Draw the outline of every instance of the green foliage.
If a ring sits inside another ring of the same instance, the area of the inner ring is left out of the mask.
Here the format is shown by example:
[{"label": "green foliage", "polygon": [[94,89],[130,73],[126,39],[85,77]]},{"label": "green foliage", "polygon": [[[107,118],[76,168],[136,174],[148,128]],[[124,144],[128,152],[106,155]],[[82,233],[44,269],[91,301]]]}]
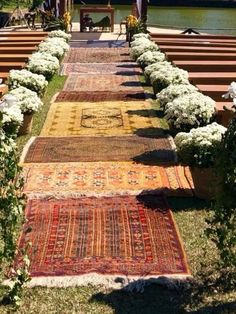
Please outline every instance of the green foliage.
[{"label": "green foliage", "polygon": [[59,18],[52,17],[50,21],[47,22],[45,27],[44,28],[45,32],[46,31],[61,30],[66,31],[66,27],[67,28],[65,23],[63,19]]},{"label": "green foliage", "polygon": [[219,151],[219,158],[216,165],[219,178],[219,191],[216,202],[213,209],[214,211],[213,218],[207,222],[210,226],[207,232],[208,234],[215,243],[219,251],[220,259],[220,265],[224,270],[228,272],[229,278],[233,284],[236,284],[236,276],[235,272],[236,262],[236,235],[235,231],[236,221],[236,116],[231,121],[227,131],[224,136],[222,144]]}]

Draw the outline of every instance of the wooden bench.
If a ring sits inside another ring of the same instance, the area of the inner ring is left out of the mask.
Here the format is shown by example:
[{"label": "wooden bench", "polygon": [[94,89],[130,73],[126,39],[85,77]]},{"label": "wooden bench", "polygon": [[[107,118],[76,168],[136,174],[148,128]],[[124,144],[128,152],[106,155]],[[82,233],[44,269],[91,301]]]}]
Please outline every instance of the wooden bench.
[{"label": "wooden bench", "polygon": [[1,41],[1,37],[35,37],[46,37],[48,34],[48,32],[38,31],[10,31],[12,32],[6,31],[1,31],[0,34],[0,39]]},{"label": "wooden bench", "polygon": [[196,84],[196,87],[204,94],[210,97],[216,101],[219,102],[228,102],[229,100],[222,97],[223,94],[227,93],[229,85],[230,84],[224,85],[211,85],[207,84],[207,85],[200,84]]},{"label": "wooden bench", "polygon": [[8,89],[7,85],[1,87],[0,85],[0,97],[2,97],[2,95],[6,93],[8,90]]},{"label": "wooden bench", "polygon": [[[235,116],[235,112],[232,110],[233,104],[232,100],[230,103],[229,101],[225,102],[219,102],[221,101],[217,102],[216,102],[217,120],[217,122],[221,124],[226,127],[228,127],[228,125],[231,119]],[[226,110],[224,109],[226,106]]]},{"label": "wooden bench", "polygon": [[7,82],[5,81],[7,80],[9,76],[9,72],[0,72],[0,79],[3,79],[3,82]]},{"label": "wooden bench", "polygon": [[27,62],[28,58],[32,55],[30,54],[1,54],[1,51],[0,53],[0,62],[18,62],[22,61]]},{"label": "wooden bench", "polygon": [[188,61],[176,60],[178,61],[173,61],[173,65],[174,64],[178,67],[188,71],[189,72],[236,72],[236,61]]},{"label": "wooden bench", "polygon": [[235,39],[236,41],[236,36],[226,35],[221,35],[207,34],[193,35],[179,34],[175,34],[157,33],[150,33],[150,36],[153,38],[173,38],[171,37],[180,38],[192,38],[199,39],[197,38],[204,39]]},{"label": "wooden bench", "polygon": [[154,42],[158,45],[175,46],[182,46],[184,45],[188,47],[188,46],[192,46],[209,47],[231,47],[236,49],[236,41],[231,43],[218,43],[220,42],[214,43],[208,42],[190,41],[175,41],[163,40],[159,40]]},{"label": "wooden bench", "polygon": [[38,46],[40,42],[36,41],[22,42],[1,42],[0,40],[0,47],[13,47],[11,48],[18,47],[32,47],[32,46],[36,47]]},{"label": "wooden bench", "polygon": [[27,36],[29,37],[4,37],[0,38],[1,43],[6,42],[34,42],[39,43],[46,37],[40,37],[34,38],[36,37]]},{"label": "wooden bench", "polygon": [[4,47],[0,46],[0,54],[16,54],[14,55],[21,54],[30,54],[38,49],[37,48],[36,46],[26,47],[9,47],[11,46],[7,47]]},{"label": "wooden bench", "polygon": [[209,84],[222,85],[230,85],[231,82],[235,80],[236,80],[236,72],[189,72],[189,79],[191,83],[196,84],[205,85]]},{"label": "wooden bench", "polygon": [[21,69],[25,66],[25,62],[0,62],[0,68],[1,72],[8,72],[12,69]]},{"label": "wooden bench", "polygon": [[236,52],[234,53],[225,53],[203,52],[166,52],[166,55],[169,60],[223,60],[227,61],[232,60],[236,60]]},{"label": "wooden bench", "polygon": [[164,52],[204,52],[209,52],[222,53],[220,52],[230,53],[230,52],[234,53],[236,52],[236,48],[228,47],[211,47],[193,46],[188,46],[184,45],[180,46],[173,46],[159,45],[159,48]]}]

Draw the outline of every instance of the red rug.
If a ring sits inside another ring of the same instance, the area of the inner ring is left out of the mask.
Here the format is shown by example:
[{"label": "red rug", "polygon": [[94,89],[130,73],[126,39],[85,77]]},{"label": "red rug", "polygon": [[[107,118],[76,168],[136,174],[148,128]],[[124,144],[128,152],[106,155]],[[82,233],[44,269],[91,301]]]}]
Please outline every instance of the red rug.
[{"label": "red rug", "polygon": [[83,91],[79,92],[73,91],[61,91],[58,95],[56,99],[56,102],[92,102],[113,101],[139,101],[144,99],[148,97],[152,99],[153,94],[145,94],[143,90],[142,92],[131,91],[125,92],[127,91],[97,91],[94,93]]},{"label": "red rug", "polygon": [[24,231],[31,227],[31,233],[22,232],[20,239],[20,247],[24,247],[27,241],[33,243],[29,253],[30,262],[30,271],[32,276],[73,276],[92,273],[112,275],[137,276],[180,275],[188,275],[189,271],[181,241],[171,212],[165,200],[161,197],[147,195],[138,197],[130,196],[70,199],[64,200],[29,200],[26,210],[26,223],[24,227]]}]

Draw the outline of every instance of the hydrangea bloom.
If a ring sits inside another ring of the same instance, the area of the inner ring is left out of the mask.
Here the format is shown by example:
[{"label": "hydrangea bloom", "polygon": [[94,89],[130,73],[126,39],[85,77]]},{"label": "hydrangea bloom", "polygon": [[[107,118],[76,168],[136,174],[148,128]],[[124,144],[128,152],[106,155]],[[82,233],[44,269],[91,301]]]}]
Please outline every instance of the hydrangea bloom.
[{"label": "hydrangea bloom", "polygon": [[204,127],[202,127],[191,129],[189,133],[180,132],[176,135],[175,139],[175,143],[177,148],[177,152],[181,160],[186,163],[192,166],[204,167],[208,167],[213,165],[216,155],[217,150],[219,147],[223,135],[226,131],[226,128],[215,122]]},{"label": "hydrangea bloom", "polygon": [[189,82],[188,79],[188,72],[182,69],[180,69],[176,67],[172,67],[171,69],[167,67],[163,67],[158,70],[159,71],[154,71],[150,76],[150,81],[153,87],[154,91],[155,94],[159,92],[164,88],[165,88],[171,84],[186,84]]},{"label": "hydrangea bloom", "polygon": [[9,80],[9,85],[10,89],[14,89],[23,86],[41,95],[43,94],[48,84],[48,83],[43,75],[36,74],[24,69],[20,70],[12,70],[10,71]]},{"label": "hydrangea bloom", "polygon": [[30,90],[26,88],[21,86],[21,87],[15,89],[10,91],[9,94],[10,95],[14,96],[16,99],[16,103],[23,113],[29,113],[36,112],[41,108],[43,104],[39,97],[38,98],[37,93]]},{"label": "hydrangea bloom", "polygon": [[213,117],[215,112],[215,101],[209,97],[204,95],[199,92],[196,92],[189,95],[180,96],[176,98],[171,102],[167,102],[165,110],[165,117],[170,125],[180,130],[187,131],[194,127],[203,126],[209,123]]},{"label": "hydrangea bloom", "polygon": [[165,61],[166,58],[164,53],[163,53],[159,51],[148,51],[144,53],[136,60],[139,65],[143,68],[144,68],[149,65],[155,63]]},{"label": "hydrangea bloom", "polygon": [[199,90],[193,85],[189,84],[179,84],[173,85],[175,84],[170,84],[170,85],[157,94],[156,97],[159,101],[161,109],[165,109],[165,105],[169,102],[173,101],[176,98],[180,96],[187,95],[197,91]]}]

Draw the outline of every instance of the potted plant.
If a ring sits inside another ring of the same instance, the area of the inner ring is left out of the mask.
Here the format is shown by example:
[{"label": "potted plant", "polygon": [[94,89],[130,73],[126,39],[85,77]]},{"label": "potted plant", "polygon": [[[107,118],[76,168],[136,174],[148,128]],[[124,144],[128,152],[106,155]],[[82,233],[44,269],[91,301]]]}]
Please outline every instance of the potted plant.
[{"label": "potted plant", "polygon": [[181,132],[176,135],[175,140],[176,147],[178,156],[180,161],[190,167],[194,184],[195,190],[196,197],[210,199],[214,197],[214,191],[213,187],[215,183],[215,179],[214,166],[217,156],[219,148],[221,144],[222,138],[227,129],[220,125],[214,122],[206,126],[197,128],[191,129],[189,133]]}]

